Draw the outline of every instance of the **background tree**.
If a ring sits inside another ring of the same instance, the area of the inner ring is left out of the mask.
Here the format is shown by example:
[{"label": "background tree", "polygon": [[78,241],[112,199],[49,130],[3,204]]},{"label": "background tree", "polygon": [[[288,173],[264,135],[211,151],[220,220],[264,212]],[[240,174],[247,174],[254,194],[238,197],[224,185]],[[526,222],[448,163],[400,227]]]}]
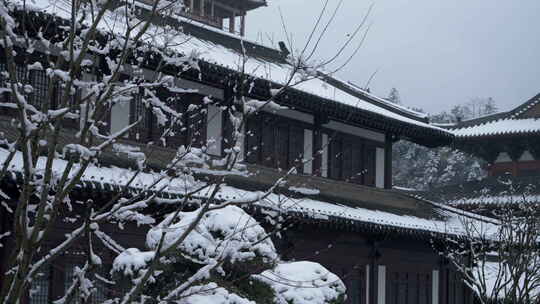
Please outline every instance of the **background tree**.
[{"label": "background tree", "polygon": [[[483,160],[476,157],[454,149],[450,147],[445,147],[430,149],[403,140],[393,144],[393,182],[396,186],[421,190],[426,190],[445,185],[454,184],[458,184],[470,181],[482,179],[487,175],[484,169],[486,164]],[[478,99],[474,107],[469,104],[455,106],[449,113],[445,111],[434,115],[429,116],[431,122],[442,124],[452,124],[464,119],[468,119],[473,118],[473,113],[479,113],[490,114],[497,109],[494,101],[491,98],[487,99]]]},{"label": "background tree", "polygon": [[385,99],[395,104],[401,104],[401,101],[399,92],[396,88],[392,88],[387,98]]},{"label": "background tree", "polygon": [[475,293],[479,303],[538,303],[540,292],[540,247],[538,242],[540,235],[540,222],[538,218],[538,208],[536,204],[531,203],[526,200],[526,193],[515,193],[510,183],[507,193],[512,199],[505,204],[492,208],[492,216],[497,219],[491,224],[480,225],[470,219],[462,218],[465,231],[464,236],[460,241],[448,239],[441,253],[461,274],[465,282]]}]

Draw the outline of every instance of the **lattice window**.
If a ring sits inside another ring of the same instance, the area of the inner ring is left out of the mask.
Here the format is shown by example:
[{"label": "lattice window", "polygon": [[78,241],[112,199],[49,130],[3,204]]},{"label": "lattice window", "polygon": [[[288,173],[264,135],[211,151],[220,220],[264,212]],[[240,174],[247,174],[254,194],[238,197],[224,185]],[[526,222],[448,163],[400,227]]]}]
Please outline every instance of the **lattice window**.
[{"label": "lattice window", "polygon": [[36,277],[32,282],[30,290],[29,299],[28,304],[46,304],[50,303],[49,298],[50,270],[50,266],[46,264],[39,272]]},{"label": "lattice window", "polygon": [[[17,65],[16,66],[16,74],[17,82],[22,83],[27,83],[26,80],[26,70],[23,66]],[[16,103],[16,99],[11,95],[10,101],[14,103]],[[6,82],[7,82],[9,78],[6,78]],[[23,93],[22,91],[19,93]]]},{"label": "lattice window", "polygon": [[39,109],[41,107],[48,97],[48,89],[49,83],[48,78],[45,71],[35,70],[30,73],[31,84],[33,87],[33,93],[30,99],[30,102]]}]

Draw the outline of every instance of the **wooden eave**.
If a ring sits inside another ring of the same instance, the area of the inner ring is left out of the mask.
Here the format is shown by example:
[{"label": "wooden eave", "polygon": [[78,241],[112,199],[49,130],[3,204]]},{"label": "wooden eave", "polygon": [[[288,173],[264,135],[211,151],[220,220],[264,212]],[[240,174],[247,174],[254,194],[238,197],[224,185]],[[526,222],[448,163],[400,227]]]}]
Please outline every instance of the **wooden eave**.
[{"label": "wooden eave", "polygon": [[[365,233],[372,235],[383,235],[395,237],[404,236],[428,241],[434,239],[439,239],[458,238],[454,235],[445,233],[431,231],[419,228],[410,228],[367,222],[335,216],[312,217],[313,211],[298,211],[286,210],[280,215],[284,216],[285,220],[287,226],[303,225],[311,225],[321,228],[342,231]],[[110,200],[115,195],[122,192],[127,197],[132,197],[136,195],[143,195],[143,197],[149,197],[155,194],[159,199],[178,200],[182,200],[186,197],[180,194],[167,192],[143,191],[135,186],[125,187],[97,180],[93,181],[83,181],[74,187],[70,195],[73,200],[84,201],[91,200],[94,202],[101,202]],[[9,204],[15,204],[19,189],[19,186],[23,180],[22,172],[11,171],[0,183],[0,188],[14,200]],[[144,212],[159,215],[163,215],[177,208],[177,205],[160,204],[159,207],[153,206],[147,207]],[[267,215],[267,211],[276,211],[260,205],[250,205],[243,207],[255,217]],[[182,206],[186,210],[193,210],[197,205],[195,201],[205,199],[201,197],[193,196],[189,198],[187,205]],[[223,202],[226,200],[215,198],[216,203]]]},{"label": "wooden eave", "polygon": [[265,0],[215,0],[216,2],[220,2],[228,6],[236,8],[240,10],[246,11],[256,9],[264,6],[268,6]]}]

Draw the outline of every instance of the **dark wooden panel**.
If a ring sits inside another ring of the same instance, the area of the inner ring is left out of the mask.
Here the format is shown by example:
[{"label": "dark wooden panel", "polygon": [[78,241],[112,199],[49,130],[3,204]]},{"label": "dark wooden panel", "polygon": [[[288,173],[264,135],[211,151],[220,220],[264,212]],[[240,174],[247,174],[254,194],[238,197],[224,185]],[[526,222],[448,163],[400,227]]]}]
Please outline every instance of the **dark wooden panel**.
[{"label": "dark wooden panel", "polygon": [[338,136],[334,136],[331,140],[329,146],[330,146],[329,153],[329,177],[333,179],[340,180],[342,179],[342,166],[343,152],[342,139]]},{"label": "dark wooden panel", "polygon": [[431,274],[430,272],[423,272],[419,269],[415,269],[415,265],[409,265],[408,267],[398,266],[389,266],[387,276],[387,290],[386,288],[387,303],[392,304],[426,304],[431,303],[431,295],[432,291]]},{"label": "dark wooden panel", "polygon": [[361,143],[357,142],[353,142],[352,148],[351,163],[351,181],[354,183],[363,184],[363,154],[364,156],[363,150],[363,146]]},{"label": "dark wooden panel", "polygon": [[276,154],[275,158],[277,162],[276,164],[278,168],[282,169],[287,170],[289,166],[289,127],[285,124],[279,124],[276,131],[277,137],[275,142],[276,146],[275,148]]},{"label": "dark wooden panel", "polygon": [[375,186],[375,182],[376,158],[376,148],[374,145],[366,144],[364,147],[364,184],[368,186]]},{"label": "dark wooden panel", "polygon": [[366,272],[365,267],[357,267],[353,269],[348,268],[343,270],[341,276],[340,276],[344,282],[347,288],[347,297],[346,304],[366,304],[366,278],[365,274]]},{"label": "dark wooden panel", "polygon": [[289,168],[295,166],[298,170],[298,172],[302,172],[303,167],[301,161],[303,157],[304,139],[304,129],[298,126],[291,125],[289,131],[290,132],[289,137]]},{"label": "dark wooden panel", "polygon": [[343,147],[342,168],[342,175],[343,180],[348,181],[350,181],[352,177],[352,171],[353,163],[352,165],[353,149],[353,144],[351,139],[350,138],[346,138],[343,142]]},{"label": "dark wooden panel", "polygon": [[246,156],[245,154],[246,160],[250,163],[258,163],[261,159],[260,155],[261,155],[260,143],[262,138],[260,125],[258,120],[252,117],[247,120],[246,129]]},{"label": "dark wooden panel", "polygon": [[262,165],[269,167],[276,167],[275,151],[275,147],[276,132],[274,124],[274,120],[268,116],[263,117],[263,124],[261,125],[262,131],[261,129],[262,137],[260,150],[261,148]]}]

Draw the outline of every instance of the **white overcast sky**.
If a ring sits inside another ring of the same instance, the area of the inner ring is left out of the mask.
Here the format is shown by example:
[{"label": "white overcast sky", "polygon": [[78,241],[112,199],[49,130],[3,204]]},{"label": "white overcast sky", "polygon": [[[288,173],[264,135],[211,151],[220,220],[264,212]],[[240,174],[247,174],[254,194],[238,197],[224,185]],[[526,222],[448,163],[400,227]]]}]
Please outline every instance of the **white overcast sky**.
[{"label": "white overcast sky", "polygon": [[[464,103],[475,97],[493,97],[502,110],[508,110],[540,92],[540,0],[376,0],[372,1],[356,0],[344,0],[342,8],[317,53],[318,58],[323,59],[333,55],[337,47],[361,20],[370,5],[374,5],[369,20],[371,27],[365,44],[352,61],[337,75],[363,86],[374,71],[379,70],[370,86],[372,92],[385,98],[392,87],[398,88],[403,102],[409,106],[420,107],[432,113],[450,109],[452,105]],[[308,35],[323,4],[323,0],[268,0],[268,6],[247,13],[247,36],[252,39],[273,35],[275,41],[285,40],[279,16],[278,7],[283,13],[288,31],[294,36],[295,44],[299,49]],[[339,1],[329,0],[332,9]]]}]

